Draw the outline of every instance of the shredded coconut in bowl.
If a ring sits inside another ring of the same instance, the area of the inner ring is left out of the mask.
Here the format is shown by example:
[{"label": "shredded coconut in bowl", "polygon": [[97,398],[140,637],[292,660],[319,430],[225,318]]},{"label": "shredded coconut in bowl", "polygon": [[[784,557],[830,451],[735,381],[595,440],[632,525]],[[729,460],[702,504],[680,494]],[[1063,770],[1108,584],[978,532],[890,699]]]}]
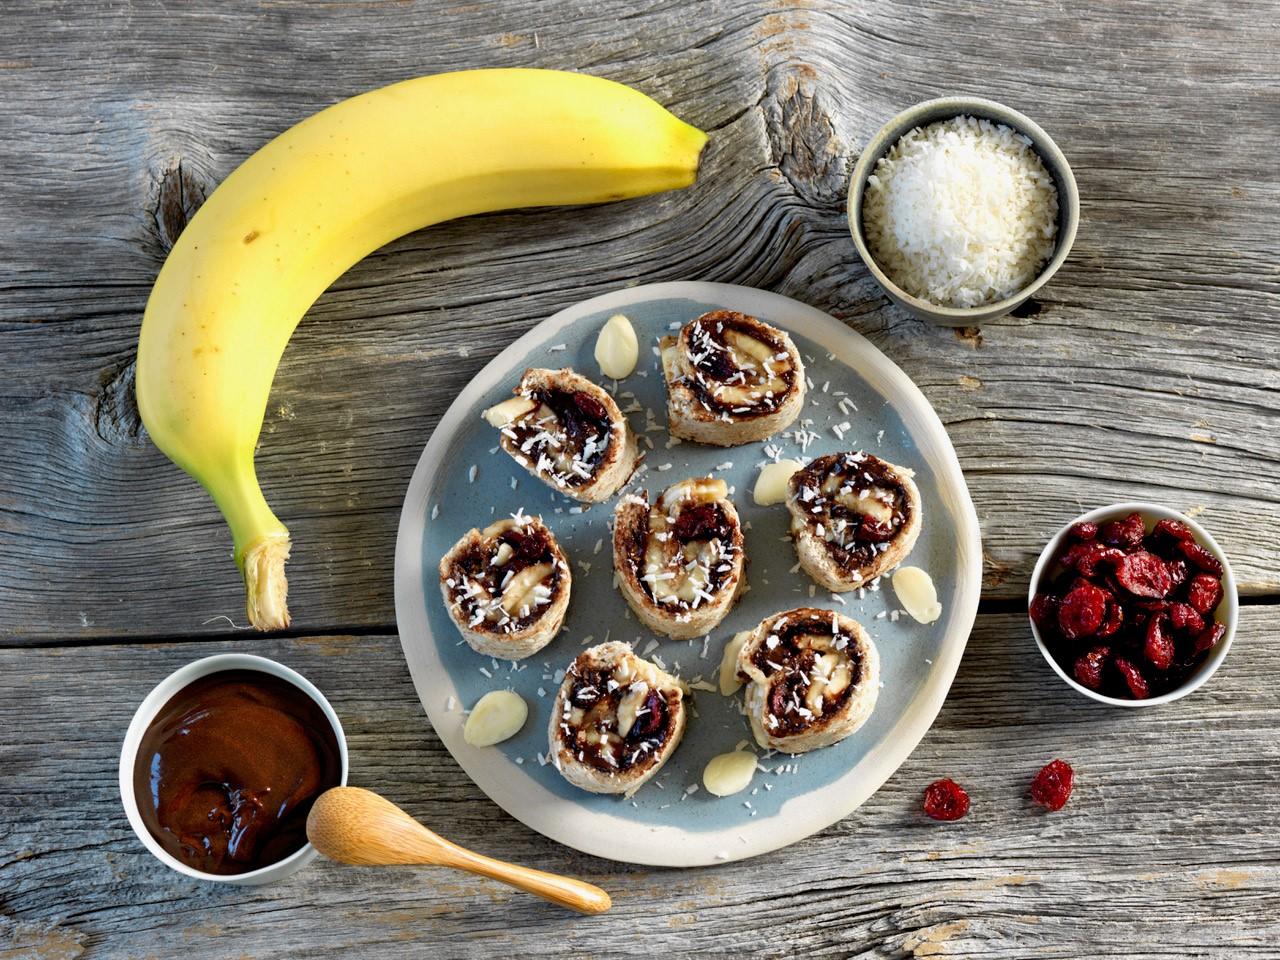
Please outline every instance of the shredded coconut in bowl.
[{"label": "shredded coconut in bowl", "polygon": [[870,253],[891,280],[909,294],[941,306],[973,307],[1003,299],[1031,284],[1053,253],[1057,233],[1058,201],[1056,185],[1028,138],[1008,127],[967,115],[910,130],[878,161],[868,181],[863,202],[863,224]]}]

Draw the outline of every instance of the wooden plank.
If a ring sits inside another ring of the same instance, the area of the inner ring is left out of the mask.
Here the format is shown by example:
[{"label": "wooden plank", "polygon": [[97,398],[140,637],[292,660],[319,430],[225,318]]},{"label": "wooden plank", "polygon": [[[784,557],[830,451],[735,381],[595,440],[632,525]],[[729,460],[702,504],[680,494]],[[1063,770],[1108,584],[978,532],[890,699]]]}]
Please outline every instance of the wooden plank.
[{"label": "wooden plank", "polygon": [[[397,957],[427,949],[432,956],[606,956],[643,949],[657,955],[1070,957],[1273,956],[1280,937],[1280,841],[1274,829],[1274,769],[1280,761],[1280,709],[1272,692],[1280,654],[1269,640],[1280,628],[1280,608],[1250,605],[1231,655],[1207,687],[1178,704],[1138,711],[1105,709],[1068,690],[1040,660],[1018,615],[982,616],[940,719],[913,756],[860,811],[807,841],[752,861],[684,872],[623,866],[575,853],[531,833],[484,798],[441,747],[417,702],[395,637],[379,636],[0,651],[0,810],[0,956],[146,956]],[[183,879],[156,864],[133,837],[119,809],[116,781],[119,742],[133,710],[154,683],[185,661],[221,650],[263,653],[296,667],[328,693],[349,734],[353,781],[378,790],[457,841],[493,854],[584,877],[611,890],[617,907],[599,919],[579,919],[492,883],[433,869],[352,869],[321,861],[286,883],[257,889],[218,888]],[[1038,766],[1056,755],[1074,763],[1079,784],[1066,810],[1048,816],[1024,798]],[[920,789],[939,775],[965,783],[975,805],[960,824],[938,825],[918,812]]]},{"label": "wooden plank", "polygon": [[[694,191],[587,211],[511,213],[450,224],[396,243],[353,269],[313,309],[282,364],[259,459],[261,479],[298,543],[290,568],[297,627],[310,631],[392,624],[391,561],[400,498],[422,445],[455,392],[500,348],[560,306],[630,283],[693,277],[765,286],[829,309],[875,341],[921,385],[951,430],[983,521],[988,597],[1017,598],[1044,537],[1083,507],[1143,497],[1202,513],[1233,559],[1246,595],[1280,591],[1276,350],[1280,345],[1276,248],[1280,192],[1271,174],[1272,132],[1280,118],[1267,3],[1235,4],[1229,14],[1161,3],[1092,4],[1087,11],[1014,3],[996,14],[959,0],[920,10],[913,4],[711,5],[696,19],[659,5],[606,23],[586,5],[471,4],[443,14],[423,43],[424,8],[413,4],[325,10],[309,4],[222,4],[217,13],[127,4],[121,14],[95,8],[61,24],[40,56],[4,66],[0,261],[8,265],[0,314],[0,440],[9,455],[0,484],[0,634],[15,642],[136,635],[215,634],[244,617],[227,535],[205,495],[149,446],[132,407],[131,357],[147,289],[183,213],[264,139],[331,100],[414,72],[523,63],[589,70],[636,84],[715,135],[702,180]],[[978,90],[1026,109],[1055,135],[1075,165],[1083,196],[1083,224],[1074,255],[1033,311],[966,336],[924,327],[889,305],[854,257],[840,209],[845,169],[878,124],[908,102],[955,90]],[[14,11],[15,35],[38,36],[42,10]]]}]

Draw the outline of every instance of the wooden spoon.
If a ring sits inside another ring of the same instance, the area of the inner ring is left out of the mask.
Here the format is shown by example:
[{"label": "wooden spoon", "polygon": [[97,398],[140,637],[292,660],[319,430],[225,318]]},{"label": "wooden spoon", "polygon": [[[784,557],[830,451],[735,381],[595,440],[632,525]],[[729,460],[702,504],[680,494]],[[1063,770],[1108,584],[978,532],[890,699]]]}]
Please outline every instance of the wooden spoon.
[{"label": "wooden spoon", "polygon": [[452,867],[494,879],[582,913],[599,914],[611,908],[611,898],[606,891],[585,882],[489,858],[453,844],[426,828],[390,801],[368,790],[354,787],[334,787],[319,796],[309,814],[306,827],[309,840],[321,853],[336,861],[356,865],[398,865],[425,864]]}]

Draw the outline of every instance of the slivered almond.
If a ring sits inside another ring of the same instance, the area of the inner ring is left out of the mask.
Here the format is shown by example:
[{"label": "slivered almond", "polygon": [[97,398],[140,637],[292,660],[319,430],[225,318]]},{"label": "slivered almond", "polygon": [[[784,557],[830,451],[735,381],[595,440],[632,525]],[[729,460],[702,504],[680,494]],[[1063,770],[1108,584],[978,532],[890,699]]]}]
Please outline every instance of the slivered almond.
[{"label": "slivered almond", "polygon": [[626,379],[634,370],[638,360],[638,343],[634,329],[629,319],[624,314],[616,314],[607,320],[598,336],[594,352],[595,358],[605,376],[617,380]]},{"label": "slivered almond", "polygon": [[703,786],[713,795],[722,797],[738,793],[743,790],[750,784],[757,766],[756,755],[744,750],[737,750],[714,757],[707,765],[703,774]]},{"label": "slivered almond", "polygon": [[907,613],[919,622],[925,624],[934,622],[941,616],[942,607],[937,598],[936,588],[929,574],[919,567],[901,567],[894,574],[892,579],[894,590]]},{"label": "slivered almond", "polygon": [[490,746],[504,741],[515,735],[525,723],[528,713],[527,705],[520,695],[510,690],[496,690],[485,694],[472,708],[464,728],[464,738],[468,744],[478,747]]},{"label": "slivered almond", "polygon": [[787,459],[767,464],[760,470],[753,492],[755,504],[763,506],[775,504],[785,501],[791,476],[803,466],[798,460]]}]

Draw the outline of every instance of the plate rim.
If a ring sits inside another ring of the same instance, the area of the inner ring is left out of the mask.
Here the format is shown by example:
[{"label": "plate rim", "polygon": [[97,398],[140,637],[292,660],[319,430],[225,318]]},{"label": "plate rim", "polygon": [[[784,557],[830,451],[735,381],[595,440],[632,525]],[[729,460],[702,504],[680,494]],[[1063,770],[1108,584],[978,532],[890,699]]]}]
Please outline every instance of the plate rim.
[{"label": "plate rim", "polygon": [[[671,281],[626,287],[571,304],[538,323],[497,354],[468,381],[438,421],[419,458],[406,491],[397,532],[394,566],[394,590],[398,637],[419,700],[435,732],[466,775],[494,803],[529,828],[572,849],[611,860],[651,866],[688,867],[734,862],[776,850],[809,837],[851,814],[885,784],[915,750],[936,719],[949,692],[975,622],[981,590],[982,549],[978,517],[951,440],[930,401],[904,371],[868,339],[823,310],[779,293],[740,285],[699,281]],[[464,745],[460,724],[446,722],[440,704],[433,707],[426,689],[431,662],[420,662],[405,637],[425,637],[417,651],[429,660],[436,644],[427,621],[427,592],[423,580],[422,540],[427,522],[427,487],[474,404],[531,351],[583,316],[663,299],[686,299],[750,313],[796,315],[841,339],[868,362],[880,378],[872,384],[879,394],[903,398],[903,407],[895,407],[904,424],[922,428],[938,458],[932,465],[942,481],[937,492],[957,518],[957,601],[943,637],[940,654],[915,697],[905,706],[902,718],[855,765],[828,784],[788,800],[774,816],[740,827],[756,836],[729,846],[722,830],[702,832],[671,826],[649,825],[584,809],[537,786],[551,801],[529,803],[528,792],[485,783],[481,766],[492,766],[483,753]],[[567,804],[570,817],[615,818],[646,834],[642,843],[605,830],[583,835],[565,821]]]}]

